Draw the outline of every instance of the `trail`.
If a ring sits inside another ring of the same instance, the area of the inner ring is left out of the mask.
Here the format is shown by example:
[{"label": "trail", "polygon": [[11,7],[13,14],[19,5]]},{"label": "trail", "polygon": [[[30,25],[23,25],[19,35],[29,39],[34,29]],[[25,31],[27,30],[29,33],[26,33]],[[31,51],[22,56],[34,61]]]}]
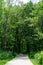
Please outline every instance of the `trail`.
[{"label": "trail", "polygon": [[33,65],[31,61],[30,60],[27,55],[20,55],[18,56],[12,60],[5,64],[6,65]]}]

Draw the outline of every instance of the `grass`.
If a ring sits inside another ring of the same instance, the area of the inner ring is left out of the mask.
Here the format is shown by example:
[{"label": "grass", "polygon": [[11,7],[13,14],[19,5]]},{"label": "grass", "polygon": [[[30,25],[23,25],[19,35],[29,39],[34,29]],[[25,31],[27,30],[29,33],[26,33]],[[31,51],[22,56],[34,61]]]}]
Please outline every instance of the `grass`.
[{"label": "grass", "polygon": [[1,51],[0,51],[0,65],[4,65],[9,61],[14,58],[15,58],[15,54],[14,57],[10,51],[9,52]]},{"label": "grass", "polygon": [[29,55],[30,60],[31,60],[34,65],[43,65],[43,51],[38,52],[37,53],[35,52],[31,52]]},{"label": "grass", "polygon": [[0,60],[0,65],[3,65],[9,61],[8,59],[4,60]]},{"label": "grass", "polygon": [[38,63],[36,59],[31,59],[31,60],[34,65],[38,65]]}]

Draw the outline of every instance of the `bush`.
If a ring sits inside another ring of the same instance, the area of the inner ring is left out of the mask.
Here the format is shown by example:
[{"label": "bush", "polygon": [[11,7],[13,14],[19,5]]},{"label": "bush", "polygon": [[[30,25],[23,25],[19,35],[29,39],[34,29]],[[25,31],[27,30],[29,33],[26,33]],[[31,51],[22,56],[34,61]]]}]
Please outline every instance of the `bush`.
[{"label": "bush", "polygon": [[5,51],[7,52],[0,52],[0,60],[7,59],[12,59],[12,58],[16,56],[14,55],[13,57],[12,52],[8,51],[10,52]]},{"label": "bush", "polygon": [[43,65],[43,58],[41,57],[40,56],[39,63],[37,64],[42,65]]},{"label": "bush", "polygon": [[29,55],[30,58],[34,58],[34,56],[36,52],[30,52]]},{"label": "bush", "polygon": [[39,65],[43,65],[43,54],[42,50],[40,54],[40,52],[35,54],[34,58],[35,56],[35,59],[37,59]]},{"label": "bush", "polygon": [[43,52],[40,53],[39,62],[38,60],[39,64],[39,65],[43,65]]}]

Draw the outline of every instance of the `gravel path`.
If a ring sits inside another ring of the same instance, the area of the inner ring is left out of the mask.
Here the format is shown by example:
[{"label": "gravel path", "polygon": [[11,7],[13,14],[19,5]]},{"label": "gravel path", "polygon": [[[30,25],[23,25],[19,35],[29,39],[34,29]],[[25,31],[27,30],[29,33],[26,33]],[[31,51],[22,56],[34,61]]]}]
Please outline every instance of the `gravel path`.
[{"label": "gravel path", "polygon": [[21,55],[20,57],[20,55],[18,56],[14,59],[5,64],[6,65],[33,65],[29,58],[27,57],[29,56],[25,56]]}]

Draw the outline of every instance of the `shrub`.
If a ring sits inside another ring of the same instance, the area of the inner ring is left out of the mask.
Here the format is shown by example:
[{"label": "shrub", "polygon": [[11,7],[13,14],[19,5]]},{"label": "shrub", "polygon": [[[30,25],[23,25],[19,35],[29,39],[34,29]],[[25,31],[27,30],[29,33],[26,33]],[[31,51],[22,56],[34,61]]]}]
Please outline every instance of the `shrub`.
[{"label": "shrub", "polygon": [[30,58],[34,58],[34,56],[36,52],[30,52],[29,55]]},{"label": "shrub", "polygon": [[43,65],[43,51],[42,51],[38,53],[36,53],[34,57],[36,58],[34,59],[37,59],[39,65]]},{"label": "shrub", "polygon": [[10,52],[5,51],[7,52],[0,52],[0,60],[7,59],[12,59],[12,58],[16,56],[14,55],[13,57],[12,52],[8,51]]}]

